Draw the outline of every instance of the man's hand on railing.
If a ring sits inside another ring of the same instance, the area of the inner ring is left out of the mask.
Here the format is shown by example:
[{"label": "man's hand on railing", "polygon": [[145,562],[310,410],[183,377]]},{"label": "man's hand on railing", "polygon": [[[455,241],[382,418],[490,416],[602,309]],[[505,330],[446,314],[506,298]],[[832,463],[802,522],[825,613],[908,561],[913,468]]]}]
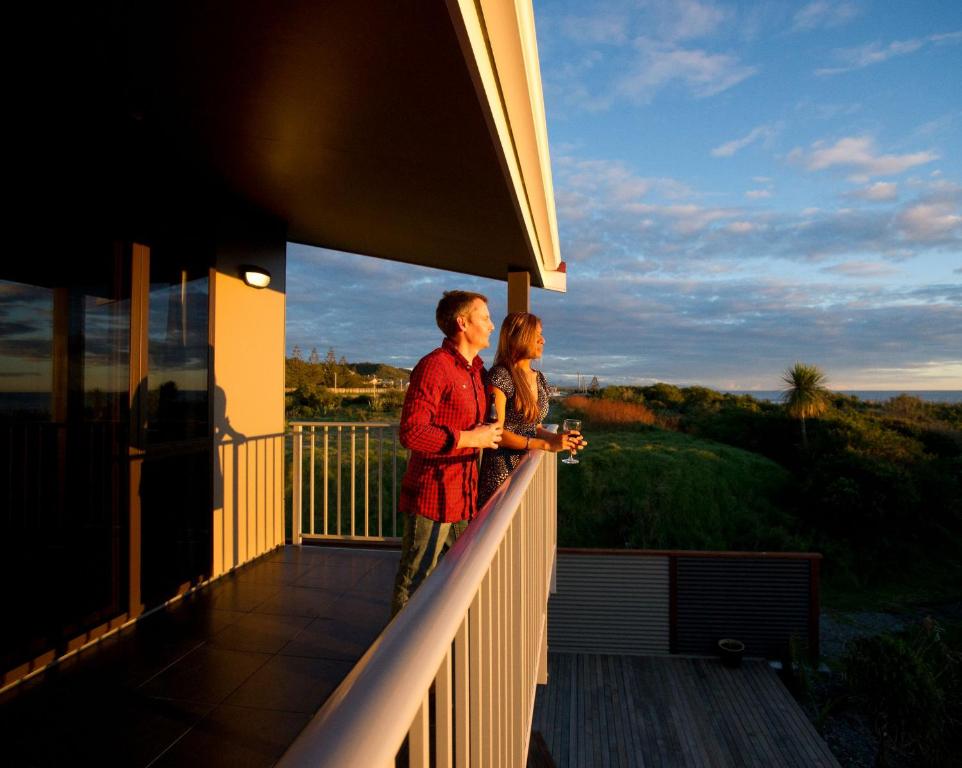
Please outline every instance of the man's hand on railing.
[{"label": "man's hand on railing", "polygon": [[461,431],[457,447],[460,448],[471,448],[496,449],[501,440],[502,436],[503,428],[496,424],[481,424],[470,430]]}]

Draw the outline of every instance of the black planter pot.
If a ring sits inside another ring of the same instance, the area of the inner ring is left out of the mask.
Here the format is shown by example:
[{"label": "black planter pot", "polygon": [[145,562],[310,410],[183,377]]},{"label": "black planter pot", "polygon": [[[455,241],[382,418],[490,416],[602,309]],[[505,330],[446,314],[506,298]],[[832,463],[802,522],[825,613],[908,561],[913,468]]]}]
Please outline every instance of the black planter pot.
[{"label": "black planter pot", "polygon": [[729,668],[736,668],[740,666],[745,649],[745,644],[736,639],[729,638],[725,638],[718,641],[718,652],[723,665]]}]

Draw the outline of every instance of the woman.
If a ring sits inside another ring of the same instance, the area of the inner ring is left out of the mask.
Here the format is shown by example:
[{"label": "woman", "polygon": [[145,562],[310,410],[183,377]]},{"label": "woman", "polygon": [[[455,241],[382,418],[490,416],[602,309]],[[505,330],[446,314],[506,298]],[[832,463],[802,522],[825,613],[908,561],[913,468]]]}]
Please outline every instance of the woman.
[{"label": "woman", "polygon": [[545,342],[540,319],[531,313],[517,312],[508,315],[502,323],[494,365],[487,373],[487,386],[497,408],[499,426],[503,427],[502,439],[498,450],[484,450],[480,471],[478,509],[482,507],[515,468],[529,449],[539,449],[554,452],[581,448],[587,445],[578,432],[557,434],[541,428],[541,423],[547,414],[549,401],[548,384],[543,374],[531,368],[532,359],[541,358]]}]

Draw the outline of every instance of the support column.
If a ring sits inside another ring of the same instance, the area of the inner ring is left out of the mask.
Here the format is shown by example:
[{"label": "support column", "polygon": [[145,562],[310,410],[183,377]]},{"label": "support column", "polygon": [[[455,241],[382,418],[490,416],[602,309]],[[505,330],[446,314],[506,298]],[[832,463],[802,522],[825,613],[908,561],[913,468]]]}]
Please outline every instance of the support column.
[{"label": "support column", "polygon": [[129,549],[128,618],[133,619],[140,615],[144,609],[141,593],[141,502],[140,487],[146,443],[148,367],[147,361],[150,248],[134,242],[132,250],[129,385],[130,409],[129,458]]},{"label": "support column", "polygon": [[530,274],[525,271],[521,272],[509,272],[508,277],[508,294],[507,309],[508,313],[517,312],[530,312]]}]

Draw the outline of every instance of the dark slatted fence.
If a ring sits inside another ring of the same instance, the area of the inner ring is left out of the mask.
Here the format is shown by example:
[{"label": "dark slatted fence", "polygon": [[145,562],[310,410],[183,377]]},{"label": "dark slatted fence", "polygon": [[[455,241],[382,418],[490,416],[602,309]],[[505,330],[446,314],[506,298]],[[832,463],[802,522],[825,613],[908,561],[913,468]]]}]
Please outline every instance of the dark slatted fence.
[{"label": "dark slatted fence", "polygon": [[784,659],[792,642],[815,657],[818,653],[818,591],[820,555],[808,553],[766,553],[559,549],[557,561],[557,590],[549,604],[549,648],[559,652],[646,655],[674,653],[688,655],[714,655],[720,638],[735,638],[745,643],[747,656]]},{"label": "dark slatted fence", "polygon": [[811,627],[813,602],[812,585],[814,560],[812,558],[746,557],[675,556],[673,653],[695,655],[716,654],[717,641],[722,638],[736,638],[745,643],[745,655],[775,659],[786,658],[792,637],[807,650],[810,643],[817,643],[817,612],[815,628]]}]

